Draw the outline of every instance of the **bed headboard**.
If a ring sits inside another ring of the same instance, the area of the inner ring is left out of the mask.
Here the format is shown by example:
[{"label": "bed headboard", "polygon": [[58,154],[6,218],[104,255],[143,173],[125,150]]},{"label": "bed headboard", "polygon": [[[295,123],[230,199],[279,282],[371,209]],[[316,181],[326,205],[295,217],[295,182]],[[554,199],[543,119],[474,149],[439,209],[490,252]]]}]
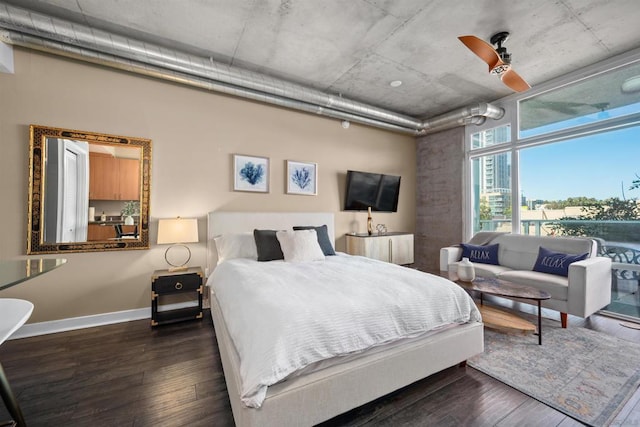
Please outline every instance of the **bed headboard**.
[{"label": "bed headboard", "polygon": [[227,233],[251,232],[255,229],[270,229],[281,230],[290,229],[294,226],[312,225],[316,226],[327,225],[329,237],[335,246],[334,213],[282,212],[223,212],[215,211],[208,214],[207,251],[207,275],[210,275],[217,264],[217,254],[214,241],[214,237]]}]

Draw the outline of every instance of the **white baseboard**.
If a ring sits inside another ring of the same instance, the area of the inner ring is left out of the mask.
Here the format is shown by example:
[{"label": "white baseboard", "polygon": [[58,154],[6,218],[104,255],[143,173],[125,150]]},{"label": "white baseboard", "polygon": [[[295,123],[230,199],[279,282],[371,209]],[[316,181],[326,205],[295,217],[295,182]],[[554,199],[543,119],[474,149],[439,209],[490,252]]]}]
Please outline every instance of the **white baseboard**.
[{"label": "white baseboard", "polygon": [[[17,339],[69,331],[137,320],[147,319],[151,319],[151,307],[92,315],[35,323],[25,324],[12,335],[9,339]],[[162,306],[163,311],[188,307],[193,305],[193,303],[187,302],[171,304]]]}]

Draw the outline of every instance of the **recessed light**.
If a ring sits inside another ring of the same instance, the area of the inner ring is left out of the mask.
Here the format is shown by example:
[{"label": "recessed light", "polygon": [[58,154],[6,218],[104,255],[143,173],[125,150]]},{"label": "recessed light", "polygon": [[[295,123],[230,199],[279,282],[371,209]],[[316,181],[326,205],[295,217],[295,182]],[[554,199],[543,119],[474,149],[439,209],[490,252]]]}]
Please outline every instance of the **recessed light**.
[{"label": "recessed light", "polygon": [[393,80],[395,81],[392,81],[388,84],[392,87],[400,87],[398,86],[402,85],[402,81],[398,80]]},{"label": "recessed light", "polygon": [[634,76],[627,79],[622,83],[621,88],[622,93],[634,93],[640,91],[640,75],[636,75],[638,76]]}]

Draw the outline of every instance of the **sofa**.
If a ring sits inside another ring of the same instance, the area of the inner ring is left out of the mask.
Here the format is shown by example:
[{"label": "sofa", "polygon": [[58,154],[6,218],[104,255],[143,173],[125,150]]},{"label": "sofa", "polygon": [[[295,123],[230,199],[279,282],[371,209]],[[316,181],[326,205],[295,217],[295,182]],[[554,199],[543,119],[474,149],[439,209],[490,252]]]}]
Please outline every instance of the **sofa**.
[{"label": "sofa", "polygon": [[[479,232],[466,244],[445,247],[440,250],[440,271],[456,271],[464,250],[467,255],[476,255],[472,260],[476,276],[497,278],[547,291],[551,295],[550,299],[542,301],[543,307],[559,311],[563,328],[567,327],[567,314],[585,318],[609,304],[611,299],[611,259],[598,256],[597,241],[589,238],[521,235],[493,232]],[[486,247],[486,252],[494,252],[493,259],[478,257]],[[571,254],[566,259],[584,259],[572,262],[558,261],[562,254]],[[556,260],[542,256],[550,253],[556,255]],[[564,273],[559,273],[554,267],[565,267]],[[546,266],[550,266],[552,272],[548,272]],[[525,300],[518,300],[527,303],[533,302]]]}]

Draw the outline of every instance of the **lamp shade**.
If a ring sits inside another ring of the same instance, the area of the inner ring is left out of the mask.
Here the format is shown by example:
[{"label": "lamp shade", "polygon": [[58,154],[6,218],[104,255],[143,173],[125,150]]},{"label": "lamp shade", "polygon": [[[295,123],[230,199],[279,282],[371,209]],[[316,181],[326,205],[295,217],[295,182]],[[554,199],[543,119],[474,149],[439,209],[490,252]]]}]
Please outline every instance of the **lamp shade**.
[{"label": "lamp shade", "polygon": [[160,219],[158,225],[158,229],[157,244],[191,243],[198,242],[198,230],[197,219],[182,218],[178,217],[173,219]]}]

